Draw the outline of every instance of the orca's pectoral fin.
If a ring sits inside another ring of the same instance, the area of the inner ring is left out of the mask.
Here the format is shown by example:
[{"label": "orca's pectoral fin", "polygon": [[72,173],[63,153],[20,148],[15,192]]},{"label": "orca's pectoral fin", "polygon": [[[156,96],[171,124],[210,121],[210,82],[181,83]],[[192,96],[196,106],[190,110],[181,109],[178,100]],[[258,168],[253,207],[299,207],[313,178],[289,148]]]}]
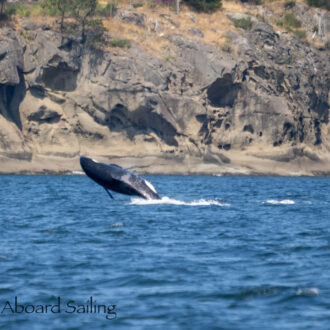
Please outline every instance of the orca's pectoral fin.
[{"label": "orca's pectoral fin", "polygon": [[115,199],[114,198],[111,193],[110,193],[108,189],[104,188],[107,193],[111,199]]}]

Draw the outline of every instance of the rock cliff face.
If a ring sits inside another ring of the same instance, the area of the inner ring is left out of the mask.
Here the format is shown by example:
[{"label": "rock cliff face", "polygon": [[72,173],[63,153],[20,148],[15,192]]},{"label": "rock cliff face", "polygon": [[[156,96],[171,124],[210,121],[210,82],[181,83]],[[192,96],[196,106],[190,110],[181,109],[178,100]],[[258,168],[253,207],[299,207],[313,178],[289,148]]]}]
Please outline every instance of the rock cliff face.
[{"label": "rock cliff face", "polygon": [[251,31],[243,33],[231,33],[231,52],[223,51],[200,40],[187,38],[180,34],[164,35],[176,51],[175,61],[168,61],[151,55],[136,45],[126,51],[114,51],[97,50],[82,46],[78,39],[65,37],[43,25],[26,24],[23,30],[0,28],[0,173],[61,172],[79,170],[79,155],[83,154],[108,162],[112,162],[144,173],[179,173],[313,175],[330,175],[329,72],[329,49],[313,47],[287,33],[278,33],[268,24],[256,21]]}]

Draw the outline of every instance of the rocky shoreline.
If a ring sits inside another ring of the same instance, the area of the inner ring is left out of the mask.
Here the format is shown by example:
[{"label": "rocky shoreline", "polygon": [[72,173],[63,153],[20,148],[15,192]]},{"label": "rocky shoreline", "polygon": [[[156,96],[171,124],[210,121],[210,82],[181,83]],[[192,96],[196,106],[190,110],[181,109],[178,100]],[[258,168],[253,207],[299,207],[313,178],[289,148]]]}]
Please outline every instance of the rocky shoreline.
[{"label": "rocky shoreline", "polygon": [[[264,175],[317,176],[330,175],[329,75],[330,69],[328,48],[314,46],[288,33],[277,31],[270,25],[256,18],[250,31],[228,32],[231,42],[230,49],[221,49],[203,40],[203,30],[193,30],[197,37],[189,38],[178,30],[173,32],[155,31],[168,42],[174,55],[170,58],[154,56],[135,42],[130,49],[121,50],[94,49],[81,44],[78,37],[62,35],[46,24],[37,24],[28,20],[22,21],[19,28],[0,27],[0,173],[43,174],[60,174],[80,171],[79,155],[87,155],[101,161],[115,163],[143,174],[224,175]],[[315,13],[308,10],[304,14],[307,22]],[[323,14],[323,19],[329,23],[329,14]],[[128,17],[119,13],[118,19]],[[138,28],[149,30],[147,25]],[[135,23],[128,18],[129,25]]]}]

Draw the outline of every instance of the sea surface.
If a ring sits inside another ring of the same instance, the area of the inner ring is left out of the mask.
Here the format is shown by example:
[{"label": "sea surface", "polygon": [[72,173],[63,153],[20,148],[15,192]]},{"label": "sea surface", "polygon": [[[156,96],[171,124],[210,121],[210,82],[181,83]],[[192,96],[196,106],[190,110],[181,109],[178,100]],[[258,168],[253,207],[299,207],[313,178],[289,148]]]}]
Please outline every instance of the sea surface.
[{"label": "sea surface", "polygon": [[188,176],[146,176],[163,198],[159,201],[147,201],[114,193],[115,200],[111,200],[102,188],[84,176],[0,176],[0,329],[243,329],[330,329],[330,178],[229,177],[211,176],[192,177]]}]

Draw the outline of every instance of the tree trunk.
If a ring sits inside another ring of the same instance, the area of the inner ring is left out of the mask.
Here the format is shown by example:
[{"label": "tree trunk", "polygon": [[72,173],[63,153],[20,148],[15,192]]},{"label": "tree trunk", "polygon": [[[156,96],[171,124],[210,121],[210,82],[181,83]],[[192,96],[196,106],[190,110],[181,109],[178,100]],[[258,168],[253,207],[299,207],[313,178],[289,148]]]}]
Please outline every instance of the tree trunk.
[{"label": "tree trunk", "polygon": [[180,0],[176,0],[176,14],[179,15],[180,13]]},{"label": "tree trunk", "polygon": [[82,30],[81,35],[82,43],[84,44],[86,40],[85,29],[85,20],[83,20],[82,23]]},{"label": "tree trunk", "polygon": [[61,14],[60,30],[61,33],[63,33],[64,23],[64,10]]},{"label": "tree trunk", "polygon": [[0,13],[2,16],[3,12],[4,6],[5,1],[2,1],[1,4],[1,9]]}]

